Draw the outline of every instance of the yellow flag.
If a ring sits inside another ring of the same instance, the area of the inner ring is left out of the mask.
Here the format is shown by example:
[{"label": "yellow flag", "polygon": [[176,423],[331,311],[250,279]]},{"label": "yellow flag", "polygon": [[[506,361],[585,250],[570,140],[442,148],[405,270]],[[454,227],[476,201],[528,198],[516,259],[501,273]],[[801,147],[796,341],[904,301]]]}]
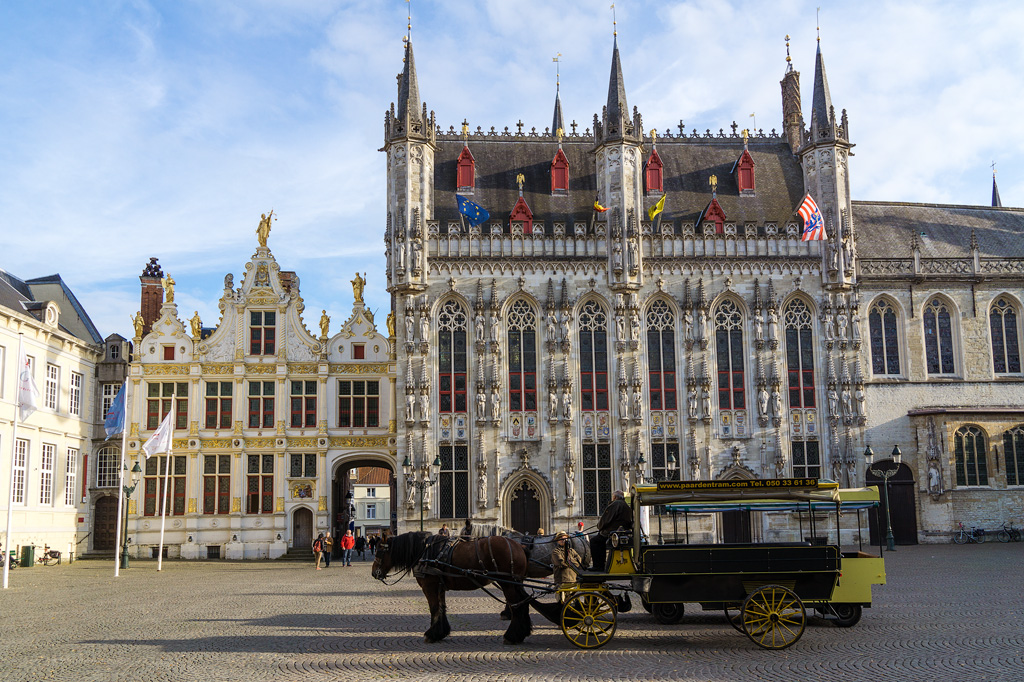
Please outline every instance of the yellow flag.
[{"label": "yellow flag", "polygon": [[656,216],[662,212],[663,212],[666,198],[667,195],[663,195],[660,200],[653,206],[648,209],[649,220],[653,221]]}]

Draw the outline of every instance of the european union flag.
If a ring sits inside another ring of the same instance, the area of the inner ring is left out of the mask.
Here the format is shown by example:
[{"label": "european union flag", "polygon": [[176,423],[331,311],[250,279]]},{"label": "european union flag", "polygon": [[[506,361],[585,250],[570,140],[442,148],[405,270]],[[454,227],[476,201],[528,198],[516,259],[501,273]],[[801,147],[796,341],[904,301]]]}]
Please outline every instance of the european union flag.
[{"label": "european union flag", "polygon": [[467,218],[471,226],[477,226],[483,223],[489,219],[489,214],[484,208],[460,195],[456,195],[459,212]]},{"label": "european union flag", "polygon": [[104,427],[108,439],[114,435],[123,431],[125,423],[125,403],[126,381],[120,389],[112,403],[110,408],[105,416]]}]

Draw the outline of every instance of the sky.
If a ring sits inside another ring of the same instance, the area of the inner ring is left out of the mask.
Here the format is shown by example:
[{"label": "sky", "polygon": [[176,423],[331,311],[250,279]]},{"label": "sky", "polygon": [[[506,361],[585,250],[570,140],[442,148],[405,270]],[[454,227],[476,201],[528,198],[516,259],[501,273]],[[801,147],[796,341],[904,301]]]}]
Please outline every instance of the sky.
[{"label": "sky", "polygon": [[[367,272],[366,302],[382,323],[391,304],[384,275],[385,159],[382,153],[384,112],[395,99],[409,5],[403,0],[10,0],[0,4],[0,267],[24,279],[60,273],[103,334],[131,335],[130,317],[139,307],[139,276],[151,256],[175,279],[180,318],[199,312],[206,327],[216,323],[224,274],[240,275],[255,250],[259,215],[273,209],[277,218],[268,242],[282,270],[297,271],[310,330],[326,308],[334,331],[351,314],[353,273]],[[801,72],[804,118],[809,122],[816,42],[816,8],[820,6],[820,37],[834,106],[848,111],[854,152],[850,172],[853,199],[989,205],[994,163],[1004,206],[1024,205],[1024,140],[1014,132],[1024,108],[1024,2],[618,0],[615,17],[628,103],[639,108],[646,128],[729,129],[730,124],[782,131],[781,96],[788,33],[794,67]],[[443,128],[455,125],[548,127],[552,117],[558,52],[564,115],[587,129],[606,100],[613,37],[611,3],[591,0],[412,0],[412,34],[421,95]]]}]

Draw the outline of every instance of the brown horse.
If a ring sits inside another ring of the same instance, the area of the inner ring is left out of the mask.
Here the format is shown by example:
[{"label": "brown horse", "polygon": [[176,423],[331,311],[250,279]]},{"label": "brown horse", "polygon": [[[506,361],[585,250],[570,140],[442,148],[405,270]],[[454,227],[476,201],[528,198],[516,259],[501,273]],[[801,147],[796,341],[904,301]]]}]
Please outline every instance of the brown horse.
[{"label": "brown horse", "polygon": [[412,572],[427,599],[431,616],[431,627],[423,634],[427,643],[442,641],[452,631],[446,613],[445,594],[447,590],[476,590],[492,583],[499,587],[511,612],[511,619],[503,638],[506,644],[520,644],[532,631],[529,609],[530,599],[521,582],[527,573],[527,559],[521,544],[500,536],[455,541],[425,532],[408,532],[400,535],[383,538],[378,545],[372,569],[373,577],[384,582],[393,571]]}]

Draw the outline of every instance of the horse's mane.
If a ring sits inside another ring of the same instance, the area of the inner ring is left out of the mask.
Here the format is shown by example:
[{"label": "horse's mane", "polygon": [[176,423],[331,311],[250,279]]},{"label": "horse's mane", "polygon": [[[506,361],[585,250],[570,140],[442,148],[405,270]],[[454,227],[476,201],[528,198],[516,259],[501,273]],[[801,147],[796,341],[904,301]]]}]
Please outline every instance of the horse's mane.
[{"label": "horse's mane", "polygon": [[518,539],[526,537],[524,534],[514,529],[491,523],[474,523],[471,519],[467,519],[466,523],[459,533],[460,537],[476,538],[494,536],[509,537]]},{"label": "horse's mane", "polygon": [[413,531],[394,536],[389,540],[391,564],[394,569],[403,570],[412,569],[421,558],[432,534],[425,531]]}]

